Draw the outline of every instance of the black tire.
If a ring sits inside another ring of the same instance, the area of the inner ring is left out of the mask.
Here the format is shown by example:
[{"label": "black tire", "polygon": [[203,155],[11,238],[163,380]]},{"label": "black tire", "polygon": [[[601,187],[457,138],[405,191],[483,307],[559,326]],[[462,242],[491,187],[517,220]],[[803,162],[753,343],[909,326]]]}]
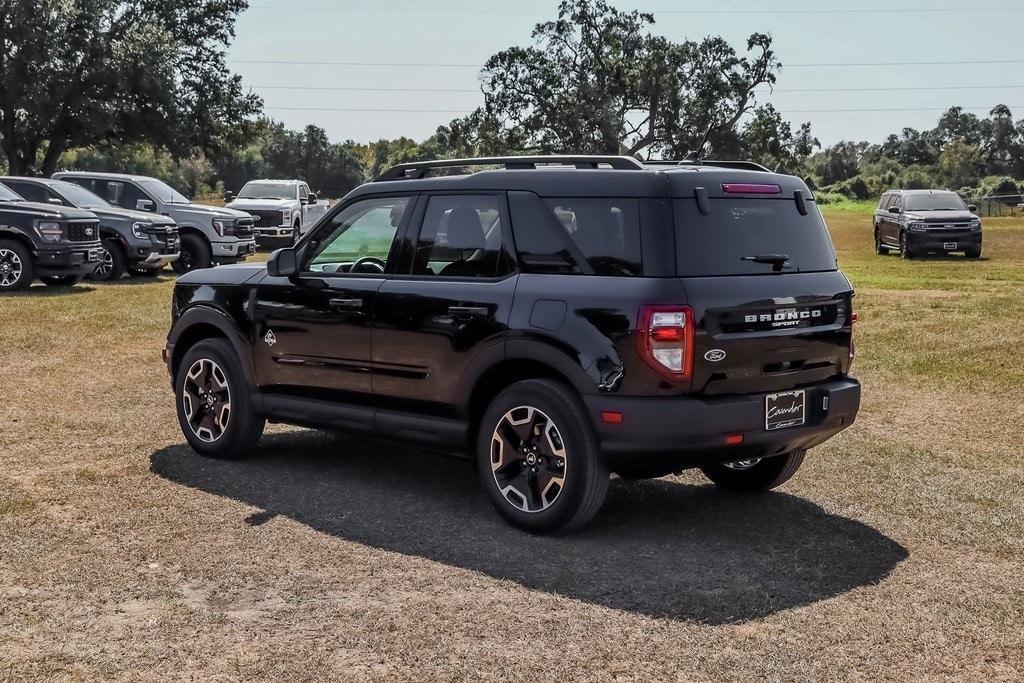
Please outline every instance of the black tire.
[{"label": "black tire", "polygon": [[[513,525],[534,533],[565,531],[580,527],[592,519],[605,499],[610,477],[608,470],[598,451],[596,438],[586,412],[574,394],[562,384],[548,380],[528,380],[509,386],[493,400],[481,420],[477,442],[477,461],[481,482],[499,513]],[[516,448],[506,447],[506,438],[494,436],[499,430],[520,441]]]},{"label": "black tire", "polygon": [[209,268],[212,264],[210,246],[202,237],[191,233],[180,236],[180,258],[172,263],[172,268],[180,275],[196,269]]},{"label": "black tire", "polygon": [[889,248],[883,245],[881,239],[880,232],[876,227],[875,234],[875,253],[879,255],[889,255]]},{"label": "black tire", "polygon": [[23,290],[29,287],[34,277],[34,267],[30,252],[20,242],[13,240],[0,240],[0,292],[6,292]]},{"label": "black tire", "polygon": [[908,260],[914,258],[915,254],[909,242],[909,239],[906,232],[904,231],[900,233],[899,241],[900,245],[899,252],[900,258]]},{"label": "black tire", "polygon": [[800,467],[806,454],[806,450],[796,450],[784,455],[766,458],[751,466],[743,468],[731,467],[723,463],[705,466],[701,468],[706,477],[722,489],[740,492],[756,492],[765,491],[778,487],[790,479]]},{"label": "black tire", "polygon": [[297,219],[293,226],[292,244],[293,246],[298,242],[300,238],[301,224]]},{"label": "black tire", "polygon": [[102,241],[103,251],[100,264],[91,276],[94,281],[108,282],[120,280],[127,268],[127,259],[121,244],[113,239],[108,238]]},{"label": "black tire", "polygon": [[[194,450],[204,456],[221,459],[236,459],[251,453],[265,429],[266,419],[254,411],[249,387],[234,349],[226,339],[217,338],[202,341],[191,347],[185,354],[178,368],[174,382],[176,411],[183,435]],[[227,414],[223,411],[227,402]]]},{"label": "black tire", "polygon": [[62,276],[44,276],[39,279],[48,286],[55,287],[71,287],[78,283],[83,277],[79,275],[66,275]]},{"label": "black tire", "polygon": [[981,255],[981,248],[977,249],[965,250],[965,256],[969,259],[980,259]]}]

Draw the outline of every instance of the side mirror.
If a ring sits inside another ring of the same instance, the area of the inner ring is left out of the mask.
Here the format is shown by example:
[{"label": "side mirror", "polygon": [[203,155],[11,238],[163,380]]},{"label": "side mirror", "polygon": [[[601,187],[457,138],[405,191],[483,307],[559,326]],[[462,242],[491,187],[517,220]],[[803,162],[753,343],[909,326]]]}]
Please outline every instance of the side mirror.
[{"label": "side mirror", "polygon": [[973,205],[968,205],[968,211],[972,213],[977,213],[977,206],[972,204]]},{"label": "side mirror", "polygon": [[273,252],[270,256],[267,262],[267,268],[269,276],[278,277],[290,277],[298,272],[297,253],[295,249],[289,248],[282,248]]},{"label": "side mirror", "polygon": [[154,206],[152,201],[148,199],[139,199],[136,203],[136,208],[137,210],[150,212],[154,211]]},{"label": "side mirror", "polygon": [[901,213],[901,208],[897,206],[893,206],[888,209],[889,213],[893,214],[897,214]]},{"label": "side mirror", "polygon": [[318,200],[318,198],[316,194],[312,193],[310,193],[307,198],[306,203],[309,204],[316,204]]},{"label": "side mirror", "polygon": [[63,206],[64,202],[58,198],[54,197],[50,197],[47,199],[47,203],[59,206]]},{"label": "side mirror", "polygon": [[226,191],[223,196],[224,203],[229,203],[235,199],[235,193],[231,191]]}]

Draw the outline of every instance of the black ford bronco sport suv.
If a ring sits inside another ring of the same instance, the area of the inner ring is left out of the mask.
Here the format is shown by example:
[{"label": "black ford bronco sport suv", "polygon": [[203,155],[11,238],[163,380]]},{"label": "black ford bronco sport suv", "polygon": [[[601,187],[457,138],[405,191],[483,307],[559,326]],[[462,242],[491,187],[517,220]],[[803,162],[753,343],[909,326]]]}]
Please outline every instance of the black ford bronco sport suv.
[{"label": "black ford bronco sport suv", "polygon": [[92,212],[61,206],[29,202],[15,192],[0,184],[0,293],[27,289],[36,277],[51,286],[71,286],[95,270],[100,260],[99,220]]},{"label": "black ford bronco sport suv", "polygon": [[403,164],[347,195],[295,247],[276,251],[266,265],[228,266],[186,274],[176,282],[165,358],[174,386],[179,423],[187,440],[200,454],[230,459],[253,449],[268,420],[370,435],[475,455],[484,487],[505,519],[537,533],[580,527],[598,511],[613,471],[623,477],[655,477],[697,466],[721,488],[754,492],[778,486],[795,474],[807,451],[854,423],[861,387],[848,374],[853,356],[852,285],[840,271],[825,224],[804,182],[750,164],[647,166],[627,157],[572,156],[499,158]]},{"label": "black ford bronco sport suv", "polygon": [[875,253],[882,255],[888,254],[890,250],[897,250],[901,258],[908,259],[931,253],[946,253],[962,252],[967,258],[980,259],[982,248],[981,219],[973,213],[977,207],[967,205],[955,192],[944,190],[890,190],[883,194],[874,214]]}]

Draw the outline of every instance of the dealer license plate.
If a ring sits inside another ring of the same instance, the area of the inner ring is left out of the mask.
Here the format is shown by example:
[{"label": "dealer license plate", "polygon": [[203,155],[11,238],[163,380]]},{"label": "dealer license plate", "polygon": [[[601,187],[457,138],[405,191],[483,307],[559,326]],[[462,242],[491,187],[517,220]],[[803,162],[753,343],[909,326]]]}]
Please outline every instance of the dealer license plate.
[{"label": "dealer license plate", "polygon": [[948,251],[956,251],[958,244],[955,242],[947,242],[943,244],[943,248]]},{"label": "dealer license plate", "polygon": [[765,428],[769,431],[803,425],[805,421],[806,409],[806,395],[804,390],[795,390],[766,395],[765,400]]}]

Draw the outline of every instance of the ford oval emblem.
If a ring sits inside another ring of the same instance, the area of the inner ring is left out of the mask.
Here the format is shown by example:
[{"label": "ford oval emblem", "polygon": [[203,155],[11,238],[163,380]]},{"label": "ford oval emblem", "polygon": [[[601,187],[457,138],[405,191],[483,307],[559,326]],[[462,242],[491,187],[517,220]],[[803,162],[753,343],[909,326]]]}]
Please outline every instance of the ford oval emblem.
[{"label": "ford oval emblem", "polygon": [[726,358],[726,352],[720,349],[714,349],[707,351],[704,355],[705,360],[712,362],[720,362]]}]

